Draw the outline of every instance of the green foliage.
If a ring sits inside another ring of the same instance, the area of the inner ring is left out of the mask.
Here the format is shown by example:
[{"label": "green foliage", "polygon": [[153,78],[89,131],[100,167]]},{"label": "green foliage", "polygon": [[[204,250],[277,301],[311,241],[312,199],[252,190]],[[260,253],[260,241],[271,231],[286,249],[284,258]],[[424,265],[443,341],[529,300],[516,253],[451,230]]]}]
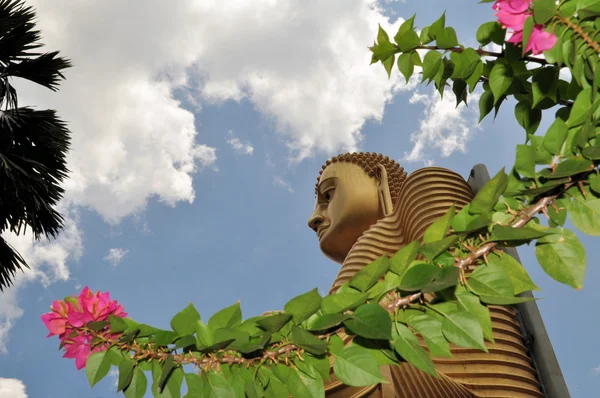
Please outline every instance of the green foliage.
[{"label": "green foliage", "polygon": [[196,321],[200,321],[200,315],[191,303],[187,307],[175,315],[171,320],[170,325],[177,335],[181,336],[193,334],[195,330]]}]

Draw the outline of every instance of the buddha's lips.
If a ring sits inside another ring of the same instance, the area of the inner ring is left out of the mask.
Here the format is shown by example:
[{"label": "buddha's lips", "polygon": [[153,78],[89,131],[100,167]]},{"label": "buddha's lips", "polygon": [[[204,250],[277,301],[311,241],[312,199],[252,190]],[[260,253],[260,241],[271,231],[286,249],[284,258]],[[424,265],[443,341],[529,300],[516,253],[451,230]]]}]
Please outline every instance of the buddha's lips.
[{"label": "buddha's lips", "polygon": [[324,226],[320,226],[317,230],[317,236],[320,241],[323,235],[326,231],[329,226],[330,225],[326,225]]}]

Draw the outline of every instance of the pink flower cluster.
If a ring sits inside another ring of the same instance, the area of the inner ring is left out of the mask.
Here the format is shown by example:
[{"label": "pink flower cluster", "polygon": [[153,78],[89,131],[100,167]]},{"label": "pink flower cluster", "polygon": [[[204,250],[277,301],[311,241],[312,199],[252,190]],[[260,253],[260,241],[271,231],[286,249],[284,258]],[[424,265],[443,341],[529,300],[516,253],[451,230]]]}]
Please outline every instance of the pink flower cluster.
[{"label": "pink flower cluster", "polygon": [[[523,41],[523,35],[524,21],[532,14],[530,7],[533,0],[497,0],[493,6],[498,20],[504,27],[512,30],[514,34],[506,41],[517,45]],[[557,39],[554,34],[545,31],[545,25],[535,24],[530,36],[525,52],[531,52],[536,55],[552,48],[555,44]]]},{"label": "pink flower cluster", "polygon": [[[121,317],[127,316],[122,307],[115,299],[111,301],[109,292],[102,293],[98,292],[94,293],[86,286],[77,297],[54,301],[51,307],[51,312],[40,316],[49,333],[47,337],[58,335],[65,349],[64,358],[74,358],[78,370],[84,368],[88,357],[91,353],[105,350],[106,346],[100,345],[93,348],[91,343],[93,335],[83,328],[88,322],[107,321],[110,314]],[[107,330],[99,332],[115,337]]]}]

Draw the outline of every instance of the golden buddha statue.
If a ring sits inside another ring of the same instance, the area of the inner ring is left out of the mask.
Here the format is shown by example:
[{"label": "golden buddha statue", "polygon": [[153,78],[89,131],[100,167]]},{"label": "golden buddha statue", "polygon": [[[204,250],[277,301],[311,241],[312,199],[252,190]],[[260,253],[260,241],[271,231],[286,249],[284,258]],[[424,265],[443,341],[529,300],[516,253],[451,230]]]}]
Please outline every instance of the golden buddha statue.
[{"label": "golden buddha statue", "polygon": [[[472,200],[473,192],[465,180],[458,174],[446,169],[435,167],[422,168],[408,176],[400,165],[387,157],[372,153],[352,153],[334,157],[326,162],[317,180],[315,209],[307,224],[317,233],[322,253],[342,266],[328,293],[333,293],[363,267],[383,255],[391,256],[408,242],[422,238],[423,233],[432,222],[444,214],[452,204],[459,210]],[[388,383],[367,387],[349,387],[337,380],[331,367],[331,382],[326,383],[326,397],[430,398],[447,397],[543,397],[542,391],[526,347],[515,309],[508,307],[490,306],[495,344],[486,343],[490,353],[451,345],[452,358],[433,358],[440,378],[435,378],[407,363],[396,366],[385,365],[380,368]],[[344,342],[349,343],[353,337],[343,335]],[[427,349],[422,339],[422,346]]]}]

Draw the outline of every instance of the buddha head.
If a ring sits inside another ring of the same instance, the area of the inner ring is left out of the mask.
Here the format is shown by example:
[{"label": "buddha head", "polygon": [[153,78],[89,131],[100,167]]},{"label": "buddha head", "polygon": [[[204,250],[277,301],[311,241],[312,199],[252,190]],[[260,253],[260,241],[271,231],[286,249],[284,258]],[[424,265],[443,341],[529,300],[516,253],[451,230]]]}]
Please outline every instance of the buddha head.
[{"label": "buddha head", "polygon": [[403,168],[396,162],[380,154],[370,153],[349,153],[333,157],[324,164],[317,180],[315,209],[308,222],[309,227],[317,233],[321,251],[334,262],[342,263],[358,238],[380,219],[391,214],[398,201],[401,188],[406,176]]}]

